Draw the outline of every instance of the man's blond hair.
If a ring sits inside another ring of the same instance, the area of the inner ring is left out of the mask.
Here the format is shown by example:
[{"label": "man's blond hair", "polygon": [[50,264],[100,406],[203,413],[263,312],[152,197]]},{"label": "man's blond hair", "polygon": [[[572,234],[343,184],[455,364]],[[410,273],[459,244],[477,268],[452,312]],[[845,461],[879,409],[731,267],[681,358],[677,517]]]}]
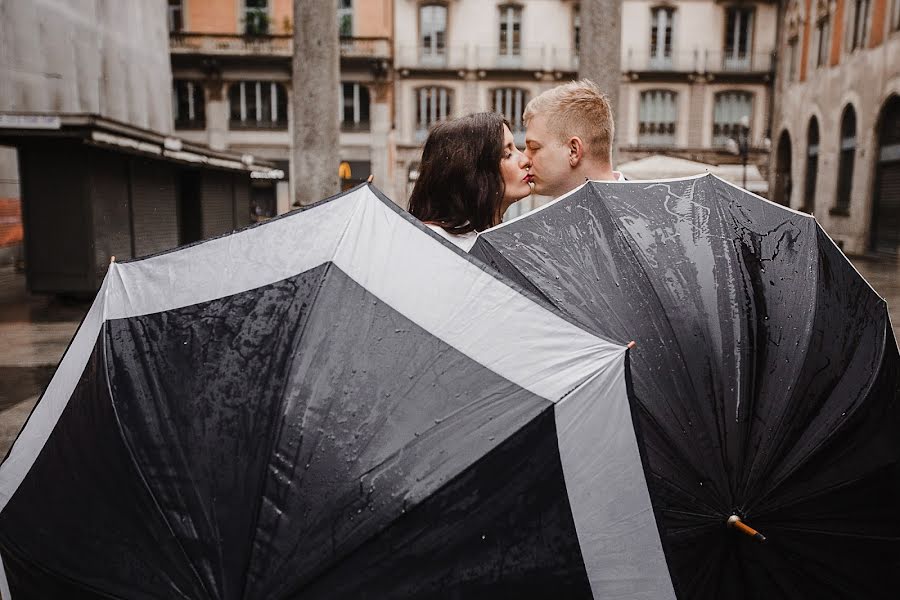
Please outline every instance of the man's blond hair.
[{"label": "man's blond hair", "polygon": [[544,92],[531,100],[526,106],[523,117],[526,126],[537,115],[545,116],[548,131],[561,142],[565,142],[572,137],[579,137],[585,143],[587,156],[611,165],[611,154],[614,126],[610,104],[607,98],[595,83],[587,79],[583,79],[558,86]]}]

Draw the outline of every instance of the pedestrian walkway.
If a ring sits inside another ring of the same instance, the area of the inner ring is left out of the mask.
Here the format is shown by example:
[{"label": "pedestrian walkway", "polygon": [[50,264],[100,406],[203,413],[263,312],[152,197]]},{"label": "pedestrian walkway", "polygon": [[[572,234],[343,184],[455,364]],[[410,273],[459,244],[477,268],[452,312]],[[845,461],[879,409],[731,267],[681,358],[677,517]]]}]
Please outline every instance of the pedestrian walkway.
[{"label": "pedestrian walkway", "polygon": [[3,265],[0,269],[0,457],[4,456],[41,393],[49,382],[80,322],[90,305],[87,301],[66,301],[55,298],[32,295],[27,292],[24,274],[16,272],[11,266]]}]

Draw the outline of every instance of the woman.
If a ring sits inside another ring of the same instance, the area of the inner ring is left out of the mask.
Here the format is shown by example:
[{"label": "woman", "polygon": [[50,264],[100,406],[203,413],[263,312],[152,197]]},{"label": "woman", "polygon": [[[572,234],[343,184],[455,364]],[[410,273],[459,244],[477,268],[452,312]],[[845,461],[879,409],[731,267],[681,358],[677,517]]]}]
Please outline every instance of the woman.
[{"label": "woman", "polygon": [[477,233],[500,223],[505,212],[513,203],[531,194],[531,188],[528,159],[516,147],[508,125],[501,115],[494,113],[479,113],[441,122],[432,128],[424,147],[418,178],[409,202],[409,212],[435,231],[467,252],[474,244]]}]

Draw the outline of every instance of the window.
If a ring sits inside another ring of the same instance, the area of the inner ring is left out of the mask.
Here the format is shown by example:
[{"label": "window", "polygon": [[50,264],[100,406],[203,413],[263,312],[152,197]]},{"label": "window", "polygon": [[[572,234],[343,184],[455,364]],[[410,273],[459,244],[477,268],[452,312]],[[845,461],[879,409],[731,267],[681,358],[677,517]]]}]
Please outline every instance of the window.
[{"label": "window", "polygon": [[416,125],[416,141],[424,141],[430,126],[440,120],[446,119],[451,112],[451,103],[452,97],[450,89],[439,87],[430,87],[417,89],[417,97],[418,107]]},{"label": "window", "polygon": [[169,32],[180,32],[184,30],[184,13],[182,0],[168,0],[168,20]]},{"label": "window", "polygon": [[729,70],[739,70],[749,68],[750,64],[753,9],[746,7],[729,7],[727,11],[725,39],[725,54],[724,69]]},{"label": "window", "polygon": [[870,0],[854,0],[853,25],[851,33],[850,51],[855,50],[865,46],[868,19],[870,3]]},{"label": "window", "polygon": [[181,80],[175,80],[173,87],[173,116],[176,129],[200,129],[205,128],[205,106],[203,86],[200,82]]},{"label": "window", "polygon": [[676,105],[676,95],[673,91],[659,90],[643,91],[640,96],[639,121],[639,135],[638,144],[652,146],[673,146],[675,142],[676,122],[677,118]]},{"label": "window", "polygon": [[265,81],[243,81],[231,85],[229,91],[230,113],[230,126],[234,129],[283,129],[287,127],[287,100],[285,88],[280,83]]},{"label": "window", "polygon": [[729,139],[737,139],[741,129],[741,119],[749,120],[751,115],[753,95],[747,92],[732,91],[716,94],[714,104],[713,146],[723,147],[727,145]]},{"label": "window", "polygon": [[352,0],[338,0],[338,14],[339,35],[343,37],[350,37],[353,35],[352,10]]},{"label": "window", "polygon": [[522,11],[521,7],[515,6],[500,6],[499,49],[500,56],[517,56],[521,54],[521,17]]},{"label": "window", "polygon": [[247,35],[268,35],[269,28],[268,0],[244,0],[244,9],[243,13],[244,27],[244,33]]},{"label": "window", "polygon": [[786,56],[787,62],[786,68],[788,81],[793,82],[797,80],[797,69],[799,53],[799,35],[791,38],[788,42],[787,52]]},{"label": "window", "polygon": [[443,56],[445,52],[445,42],[447,19],[447,7],[440,5],[423,5],[420,10],[420,31],[423,56]]},{"label": "window", "polygon": [[580,50],[581,24],[580,4],[573,7],[573,46],[575,54],[578,54]]},{"label": "window", "polygon": [[848,214],[850,204],[856,145],[856,121],[855,112],[853,106],[849,105],[845,108],[841,123],[841,133],[838,163],[838,175],[836,204],[832,212],[838,214]]},{"label": "window", "polygon": [[342,129],[347,130],[368,131],[370,127],[370,96],[368,88],[364,84],[344,82],[340,85],[341,125]]},{"label": "window", "polygon": [[816,24],[817,40],[816,66],[821,67],[827,64],[828,58],[830,31],[830,18],[827,14],[820,18]]},{"label": "window", "polygon": [[806,212],[813,213],[815,204],[815,196],[819,150],[819,131],[817,121],[813,116],[809,124],[807,144],[806,171],[804,189],[804,202],[801,210]]},{"label": "window", "polygon": [[522,120],[523,111],[528,100],[527,91],[519,88],[500,88],[493,91],[493,111],[502,114],[510,124],[511,131],[515,139],[516,144],[520,146],[524,144],[525,134],[525,126]]},{"label": "window", "polygon": [[671,67],[673,24],[674,9],[670,8],[656,8],[652,9],[651,28],[650,64],[651,68],[664,68]]}]

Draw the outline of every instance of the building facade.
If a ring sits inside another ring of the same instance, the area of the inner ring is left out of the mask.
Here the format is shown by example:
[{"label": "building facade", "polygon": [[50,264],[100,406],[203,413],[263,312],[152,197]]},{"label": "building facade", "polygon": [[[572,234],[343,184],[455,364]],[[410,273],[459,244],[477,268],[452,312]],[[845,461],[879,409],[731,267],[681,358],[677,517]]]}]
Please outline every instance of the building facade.
[{"label": "building facade", "polygon": [[773,130],[773,147],[770,183],[776,201],[813,214],[845,251],[852,254],[877,253],[897,254],[900,243],[900,0],[794,0],[784,3]]},{"label": "building facade", "polygon": [[[293,29],[292,0],[168,0],[171,60],[173,73],[172,98],[175,131],[186,139],[208,144],[213,148],[237,152],[274,161],[284,173],[289,175],[292,137],[289,127],[291,120]],[[341,1],[336,2],[340,32],[341,99],[338,109],[341,121],[340,164],[334,166],[347,187],[374,175],[377,185],[393,196],[392,183],[392,4],[391,0]],[[288,179],[277,181],[257,180],[253,192],[253,204],[260,217],[273,216],[291,209]]]},{"label": "building facade", "polygon": [[224,233],[249,224],[249,188],[253,173],[269,175],[267,164],[247,165],[237,156],[174,138],[166,4],[141,0],[97,0],[83,1],[36,0],[0,3],[0,45],[3,49],[0,76],[0,206],[6,220],[21,217],[19,250],[13,261],[24,266],[28,288],[35,293],[92,294],[97,290],[113,255],[122,261]]},{"label": "building facade", "polygon": [[[738,137],[743,123],[749,127],[749,161],[766,166],[777,10],[774,2],[757,2],[624,0],[622,15],[622,80],[616,121],[620,163],[660,153],[713,164],[733,163],[739,160],[728,148],[728,139]],[[569,0],[524,0],[517,2],[395,0],[396,143],[397,156],[395,189],[408,195],[416,178],[421,142],[435,120],[489,109],[505,114],[519,143],[525,139],[521,113],[528,100],[541,92],[577,76],[580,39],[580,2]],[[525,200],[512,208],[513,214],[532,208],[533,201]]]}]

